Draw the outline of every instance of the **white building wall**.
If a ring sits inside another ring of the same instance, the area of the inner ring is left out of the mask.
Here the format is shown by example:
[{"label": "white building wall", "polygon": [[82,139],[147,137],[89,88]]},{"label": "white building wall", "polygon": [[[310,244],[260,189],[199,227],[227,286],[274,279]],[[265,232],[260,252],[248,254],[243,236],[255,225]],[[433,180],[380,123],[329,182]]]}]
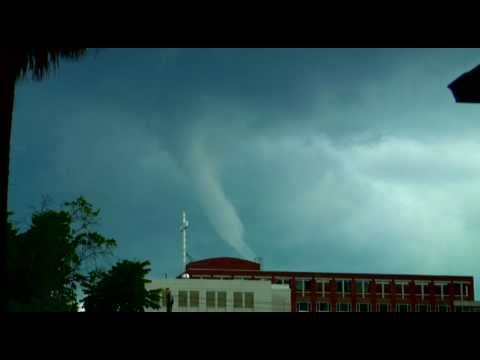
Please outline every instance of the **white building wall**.
[{"label": "white building wall", "polygon": [[[259,280],[234,280],[206,279],[164,279],[160,280],[154,280],[146,286],[149,289],[164,289],[169,288],[174,298],[173,312],[260,312],[283,311],[290,311],[290,288],[286,285],[272,285],[269,281]],[[206,299],[206,294],[208,290],[217,293],[222,291],[226,291],[226,308],[218,308],[218,304],[213,308],[207,308]],[[234,308],[234,292],[241,292],[243,295],[248,292],[253,292],[254,296],[254,309],[244,308]],[[179,307],[179,291],[199,291],[199,307],[190,307],[190,300],[187,307]],[[163,307],[157,311],[165,312],[167,308]]]},{"label": "white building wall", "polygon": [[289,285],[272,284],[272,312],[291,312],[291,294]]}]

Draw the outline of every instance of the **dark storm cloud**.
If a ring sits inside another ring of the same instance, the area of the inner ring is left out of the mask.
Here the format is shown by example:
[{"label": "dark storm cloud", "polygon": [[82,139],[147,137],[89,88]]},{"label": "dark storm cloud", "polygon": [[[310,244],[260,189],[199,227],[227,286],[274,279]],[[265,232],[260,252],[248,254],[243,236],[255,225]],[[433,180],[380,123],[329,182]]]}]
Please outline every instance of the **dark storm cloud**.
[{"label": "dark storm cloud", "polygon": [[19,87],[15,119],[11,202],[17,212],[26,214],[25,205],[46,191],[60,201],[82,194],[104,210],[104,230],[119,239],[121,256],[151,259],[156,274],[178,272],[180,267],[178,222],[182,208],[188,211],[191,225],[190,250],[196,258],[221,255],[262,256],[267,268],[351,271],[450,273],[480,274],[475,255],[479,253],[477,220],[479,197],[476,184],[480,174],[478,108],[456,105],[445,86],[460,73],[476,64],[480,52],[474,49],[127,49],[107,50],[80,63],[66,64],[52,79],[40,84],[23,84]]}]

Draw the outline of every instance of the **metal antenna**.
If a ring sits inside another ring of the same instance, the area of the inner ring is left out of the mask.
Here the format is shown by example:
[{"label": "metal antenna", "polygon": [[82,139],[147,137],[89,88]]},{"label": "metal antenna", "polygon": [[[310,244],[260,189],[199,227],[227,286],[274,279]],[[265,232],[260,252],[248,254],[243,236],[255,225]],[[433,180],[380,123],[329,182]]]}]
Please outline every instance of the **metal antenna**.
[{"label": "metal antenna", "polygon": [[186,213],[184,210],[182,213],[182,222],[180,226],[180,230],[182,234],[182,248],[183,268],[185,272],[186,270],[186,264],[187,251],[186,247],[187,235],[187,230],[189,226],[189,224],[187,220],[186,219]]}]

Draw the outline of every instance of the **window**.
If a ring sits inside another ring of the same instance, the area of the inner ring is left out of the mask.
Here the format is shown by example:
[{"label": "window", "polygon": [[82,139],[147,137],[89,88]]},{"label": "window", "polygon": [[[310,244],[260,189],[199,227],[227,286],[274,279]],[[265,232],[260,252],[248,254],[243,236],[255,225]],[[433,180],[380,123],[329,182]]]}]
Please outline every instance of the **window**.
[{"label": "window", "polygon": [[351,280],[337,280],[336,283],[337,294],[341,294],[342,297],[346,296],[344,295],[351,292]]},{"label": "window", "polygon": [[445,304],[441,304],[437,305],[437,312],[449,312],[449,305]]},{"label": "window", "polygon": [[352,289],[352,281],[350,280],[346,280],[342,281],[344,282],[344,292],[347,293],[351,293]]},{"label": "window", "polygon": [[310,280],[304,280],[304,290],[307,291],[311,291],[312,285],[312,281]]},{"label": "window", "polygon": [[252,309],[254,308],[254,293],[252,292],[246,292],[245,295],[245,308]]},{"label": "window", "polygon": [[317,281],[317,293],[320,293],[322,297],[325,296],[325,283],[320,281]]},{"label": "window", "polygon": [[454,294],[457,296],[461,294],[461,284],[459,283],[454,283]]},{"label": "window", "polygon": [[199,291],[190,291],[190,307],[199,307]]},{"label": "window", "polygon": [[383,299],[385,296],[385,294],[390,293],[389,286],[390,288],[390,284],[386,282],[378,282],[376,291]]},{"label": "window", "polygon": [[390,294],[391,292],[391,283],[384,283],[384,293],[386,294]]},{"label": "window", "polygon": [[304,280],[296,280],[296,291],[304,291]]},{"label": "window", "polygon": [[217,293],[217,306],[220,308],[226,308],[226,292],[224,291],[222,291]]},{"label": "window", "polygon": [[366,280],[357,280],[356,283],[356,294],[362,297],[363,299],[368,292],[368,281]]},{"label": "window", "polygon": [[404,299],[407,295],[409,292],[408,287],[409,287],[408,283],[404,282],[395,282],[396,289],[396,295],[401,297],[401,299]]},{"label": "window", "polygon": [[397,296],[401,296],[402,294],[402,290],[403,286],[399,284],[395,283],[395,292]]},{"label": "window", "polygon": [[330,312],[331,310],[331,305],[329,303],[321,302],[323,303],[318,303],[316,304],[316,308],[317,312]]},{"label": "window", "polygon": [[352,311],[351,304],[347,303],[337,303],[336,306],[336,311],[339,312],[350,312]]},{"label": "window", "polygon": [[181,307],[187,307],[188,305],[188,292],[186,291],[181,291],[183,290],[179,291],[178,300],[178,306]]},{"label": "window", "polygon": [[304,302],[301,302],[297,303],[297,312],[310,312],[310,303]]},{"label": "window", "polygon": [[445,296],[448,296],[448,284],[444,283],[440,283],[438,284],[434,284],[434,291],[435,295],[440,296],[441,300],[443,300]]},{"label": "window", "polygon": [[243,293],[239,292],[235,292],[233,293],[234,303],[234,308],[242,308],[243,306]]},{"label": "window", "polygon": [[372,306],[371,308],[371,304],[361,303],[357,303],[356,306],[356,311],[359,312],[371,312]]},{"label": "window", "polygon": [[454,290],[455,296],[459,296],[462,300],[463,298],[464,297],[469,297],[469,284],[461,282],[457,283],[454,283]]},{"label": "window", "polygon": [[343,280],[337,280],[336,283],[336,292],[340,294],[343,294]]},{"label": "window", "polygon": [[416,312],[431,312],[431,305],[429,304],[417,304],[416,307]]},{"label": "window", "polygon": [[390,308],[391,308],[390,304],[377,304],[377,311],[380,312],[390,312]]},{"label": "window", "polygon": [[317,280],[317,292],[321,294],[322,298],[323,297],[327,296],[325,294],[328,290],[329,292],[329,281],[324,279],[320,280]]},{"label": "window", "polygon": [[397,312],[411,312],[411,305],[409,304],[397,304],[397,307],[396,305]]},{"label": "window", "polygon": [[428,284],[424,283],[417,283],[415,287],[416,295],[420,295],[422,300],[424,299],[426,295],[428,295],[429,290],[428,289]]},{"label": "window", "polygon": [[215,292],[213,291],[207,291],[206,294],[206,304],[207,308],[214,308],[215,306]]}]

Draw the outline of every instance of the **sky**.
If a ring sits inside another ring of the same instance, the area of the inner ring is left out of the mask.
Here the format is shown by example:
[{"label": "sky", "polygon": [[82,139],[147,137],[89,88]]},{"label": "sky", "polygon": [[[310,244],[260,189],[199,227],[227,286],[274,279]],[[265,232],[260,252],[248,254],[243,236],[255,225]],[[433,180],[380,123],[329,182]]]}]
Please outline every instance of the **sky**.
[{"label": "sky", "polygon": [[182,209],[186,211],[190,226],[188,230],[188,252],[194,260],[223,256],[260,259],[265,270],[390,273],[475,276],[476,299],[480,293],[480,104],[456,104],[447,85],[462,73],[480,64],[480,49],[106,49],[92,52],[79,62],[65,62],[45,82],[22,81],[17,85],[13,125],[9,206],[20,226],[29,225],[32,207],[39,207],[43,195],[49,195],[54,205],[83,196],[102,212],[99,232],[118,241],[117,257],[151,261],[152,278],[177,276],[182,270],[181,235],[179,229]]}]

